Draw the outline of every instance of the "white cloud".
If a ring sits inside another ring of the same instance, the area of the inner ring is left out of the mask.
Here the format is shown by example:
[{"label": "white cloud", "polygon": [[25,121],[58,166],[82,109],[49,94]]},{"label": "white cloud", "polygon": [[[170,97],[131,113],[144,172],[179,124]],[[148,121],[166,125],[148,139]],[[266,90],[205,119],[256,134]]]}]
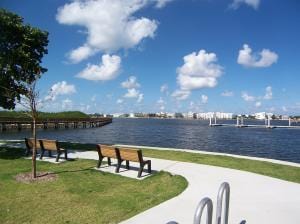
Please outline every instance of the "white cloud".
[{"label": "white cloud", "polygon": [[204,95],[201,95],[201,101],[204,105],[205,104],[208,102],[208,96]]},{"label": "white cloud", "polygon": [[161,111],[165,110],[165,102],[161,96],[157,102],[157,104],[159,108]]},{"label": "white cloud", "polygon": [[227,97],[231,97],[235,94],[231,91],[226,90],[220,94],[222,95],[221,96]]},{"label": "white cloud", "polygon": [[255,103],[255,107],[258,107],[256,108],[261,107],[262,103],[259,101]]},{"label": "white cloud", "polygon": [[141,103],[142,102],[144,98],[144,94],[140,93],[138,96],[137,103]]},{"label": "white cloud", "polygon": [[184,57],[184,64],[177,69],[178,76],[177,77],[177,82],[179,85],[181,90],[190,91],[194,89],[204,88],[206,87],[211,88],[217,86],[217,78],[222,75],[222,67],[216,63],[217,59],[216,54],[212,53],[208,53],[204,50],[200,50],[198,53],[194,52]]},{"label": "white cloud", "polygon": [[94,102],[96,101],[96,97],[98,96],[94,95],[91,97],[91,101]]},{"label": "white cloud", "polygon": [[173,92],[171,96],[175,98],[177,100],[184,100],[188,98],[191,92],[186,90],[177,90]]},{"label": "white cloud", "polygon": [[260,2],[260,0],[232,0],[234,1],[230,4],[230,8],[234,9],[238,9],[239,8],[241,4],[245,4],[255,9],[258,9]]},{"label": "white cloud", "polygon": [[163,84],[160,88],[160,92],[163,93],[168,93],[168,85],[167,84]]},{"label": "white cloud", "polygon": [[62,103],[62,109],[65,110],[69,110],[73,108],[73,104],[72,100],[71,100],[67,98],[68,99],[63,100]]},{"label": "white cloud", "polygon": [[118,76],[118,75],[120,71],[121,62],[121,58],[119,56],[115,55],[109,56],[111,55],[106,54],[102,56],[102,62],[98,65],[94,65],[88,64],[86,68],[77,75],[77,77],[89,80],[96,81],[104,81],[111,80]]},{"label": "white cloud", "polygon": [[242,92],[242,95],[241,96],[244,100],[249,102],[250,101],[255,101],[255,97],[250,95],[249,96],[247,92]]},{"label": "white cloud", "polygon": [[262,97],[266,100],[268,100],[272,99],[273,95],[272,91],[272,87],[271,86],[267,86],[269,87],[266,87],[265,92],[266,90],[264,97]]},{"label": "white cloud", "polygon": [[137,82],[137,78],[135,76],[131,76],[128,78],[129,79],[121,83],[121,86],[124,88],[131,89],[135,88],[139,88],[140,86],[141,85]]},{"label": "white cloud", "polygon": [[54,100],[60,95],[69,95],[75,93],[76,93],[76,89],[74,85],[70,84],[69,84],[65,81],[61,81],[63,82],[59,82],[53,85],[50,90],[49,93],[45,98],[45,100]]},{"label": "white cloud", "polygon": [[[56,17],[57,21],[61,24],[82,26],[86,28],[87,40],[82,46],[72,50],[69,54],[69,58],[72,62],[76,63],[81,61],[98,52],[113,52],[122,49],[127,49],[135,47],[145,38],[153,38],[158,25],[157,21],[142,17],[138,18],[134,17],[134,14],[146,6],[151,1],[149,0],[97,0],[74,0],[59,8]],[[157,7],[162,7],[168,2],[158,1],[157,3]]]},{"label": "white cloud", "polygon": [[140,93],[139,90],[138,90],[134,88],[130,89],[128,89],[126,94],[123,96],[126,98],[138,98]]},{"label": "white cloud", "polygon": [[123,99],[118,99],[116,103],[118,104],[122,104],[123,103]]},{"label": "white cloud", "polygon": [[268,49],[264,49],[260,52],[257,54],[252,54],[252,50],[247,44],[243,44],[243,49],[239,50],[239,53],[237,61],[238,63],[246,67],[252,67],[256,68],[263,67],[268,67],[277,62],[278,58],[278,55],[274,52],[273,52]]},{"label": "white cloud", "polygon": [[121,86],[126,89],[127,89],[127,92],[122,96],[125,98],[137,98],[137,103],[141,103],[144,97],[144,94],[139,91],[138,88],[140,88],[141,85],[137,82],[137,78],[134,76],[130,76],[127,80],[121,83]]},{"label": "white cloud", "polygon": [[287,112],[288,110],[286,106],[282,106],[282,111]]},{"label": "white cloud", "polygon": [[155,6],[157,8],[162,8],[166,6],[166,4],[167,4],[172,1],[174,0],[156,0],[157,2]]}]

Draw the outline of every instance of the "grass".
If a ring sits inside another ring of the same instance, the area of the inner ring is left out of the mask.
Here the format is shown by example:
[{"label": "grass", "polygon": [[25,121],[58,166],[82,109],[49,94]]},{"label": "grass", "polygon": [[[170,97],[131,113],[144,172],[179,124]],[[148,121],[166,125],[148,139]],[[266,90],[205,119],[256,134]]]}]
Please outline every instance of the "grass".
[{"label": "grass", "polygon": [[[169,150],[165,150],[143,149],[143,155],[148,157],[179,161],[186,162],[216,166],[246,171],[255,173],[276,178],[284,180],[293,182],[300,183],[300,167],[296,167],[285,165],[277,164],[269,162],[252,160],[239,158],[229,157],[231,156],[212,155],[197,153],[184,152]],[[81,150],[95,150],[95,146],[91,144],[68,143],[64,143],[64,147],[72,149]]]},{"label": "grass", "polygon": [[[39,119],[55,119],[74,118],[88,118],[90,117],[86,114],[82,112],[78,111],[66,111],[62,112],[58,112],[54,113],[48,112],[38,112],[38,115]],[[0,119],[1,117],[10,118],[20,118],[29,119],[29,118],[25,111],[0,111]]]},{"label": "grass", "polygon": [[22,159],[23,150],[19,148],[10,148],[2,146],[0,152],[0,223],[118,223],[179,194],[187,187],[187,182],[183,177],[169,174],[165,172],[160,172],[143,180],[137,180],[116,175],[97,171],[93,169],[96,162],[91,160],[79,160],[67,162],[59,164],[53,164],[45,162],[37,162],[38,171],[48,171],[55,172],[58,176],[58,180],[51,182],[44,182],[27,184],[16,182],[14,178],[17,174],[25,172],[30,172],[31,166],[31,160]]},{"label": "grass", "polygon": [[259,174],[276,178],[284,180],[293,182],[300,183],[300,167],[296,167],[285,165],[277,164],[269,162],[252,160],[232,157],[228,156],[214,155],[210,155],[197,153],[181,152],[169,150],[163,150],[143,149],[143,154],[148,157],[173,160],[185,162],[189,162],[193,163],[209,165],[222,167],[229,168],[246,171]]}]

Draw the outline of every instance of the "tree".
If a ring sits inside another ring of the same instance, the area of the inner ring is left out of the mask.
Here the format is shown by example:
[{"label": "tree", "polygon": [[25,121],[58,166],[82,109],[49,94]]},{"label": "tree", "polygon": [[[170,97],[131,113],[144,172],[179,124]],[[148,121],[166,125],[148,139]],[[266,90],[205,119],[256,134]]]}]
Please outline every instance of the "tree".
[{"label": "tree", "polygon": [[48,41],[48,32],[39,29],[23,23],[23,18],[15,14],[0,8],[0,92],[0,106],[6,109],[15,109],[17,103],[23,98],[25,99],[25,103],[30,110],[30,115],[33,121],[33,137],[35,140],[32,156],[32,174],[33,178],[36,178],[36,133],[37,107],[37,101],[38,95],[36,91],[36,81],[48,70],[41,65],[43,56],[48,53],[47,49]]}]

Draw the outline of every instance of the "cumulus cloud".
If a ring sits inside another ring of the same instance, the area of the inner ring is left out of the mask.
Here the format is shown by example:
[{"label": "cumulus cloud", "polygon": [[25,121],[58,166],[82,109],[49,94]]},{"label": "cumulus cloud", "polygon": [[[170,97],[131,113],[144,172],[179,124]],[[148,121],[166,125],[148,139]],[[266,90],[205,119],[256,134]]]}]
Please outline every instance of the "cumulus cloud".
[{"label": "cumulus cloud", "polygon": [[67,98],[68,99],[63,100],[62,103],[62,109],[65,110],[69,110],[73,108],[73,104],[72,100],[71,100]]},{"label": "cumulus cloud", "polygon": [[75,85],[69,84],[65,81],[63,81],[61,82],[55,83],[51,88],[48,95],[45,98],[45,100],[56,100],[57,96],[62,95],[69,95],[77,92],[76,91]]},{"label": "cumulus cloud", "polygon": [[137,82],[137,78],[135,76],[131,76],[128,78],[129,79],[121,83],[121,86],[124,88],[131,89],[135,88],[139,88],[140,86],[141,85]]},{"label": "cumulus cloud", "polygon": [[168,93],[168,85],[167,84],[163,84],[160,88],[160,92],[163,93]]},{"label": "cumulus cloud", "polygon": [[118,99],[116,103],[118,104],[122,104],[124,102],[123,99]]},{"label": "cumulus cloud", "polygon": [[255,107],[259,108],[260,106],[261,108],[262,103],[259,101],[255,103]]},{"label": "cumulus cloud", "polygon": [[242,95],[241,96],[244,100],[249,102],[250,101],[255,101],[255,97],[250,95],[246,92],[242,92]]},{"label": "cumulus cloud", "polygon": [[144,98],[144,94],[140,93],[138,96],[137,103],[141,103],[142,102]]},{"label": "cumulus cloud", "polygon": [[161,96],[157,102],[157,104],[159,108],[161,111],[165,110],[165,102]]},{"label": "cumulus cloud", "polygon": [[231,97],[235,94],[231,91],[226,90],[220,94],[222,95],[221,96],[227,97]]},{"label": "cumulus cloud", "polygon": [[205,104],[208,102],[208,96],[204,95],[201,95],[201,101],[204,105]]},{"label": "cumulus cloud", "polygon": [[184,64],[177,69],[178,76],[177,77],[177,81],[181,89],[189,91],[190,90],[202,88],[206,87],[211,88],[217,86],[217,79],[222,73],[222,67],[216,63],[217,61],[217,57],[215,53],[208,53],[204,50],[200,50],[198,53],[194,52],[184,57]]},{"label": "cumulus cloud", "polygon": [[181,101],[179,100],[184,100],[188,98],[189,97],[191,92],[186,90],[179,90],[181,89],[174,91],[171,96],[175,98],[175,99]]},{"label": "cumulus cloud", "polygon": [[122,96],[125,98],[135,98],[137,99],[137,103],[141,103],[143,101],[144,95],[145,94],[141,93],[139,89],[141,85],[137,82],[137,78],[134,76],[130,76],[127,80],[121,83],[121,86],[126,89],[127,89],[127,92]]},{"label": "cumulus cloud", "polygon": [[155,7],[158,8],[162,8],[166,6],[169,2],[173,1],[174,0],[155,0],[157,1]]},{"label": "cumulus cloud", "polygon": [[232,0],[234,1],[230,4],[230,8],[235,9],[237,9],[241,6],[239,5],[245,4],[255,9],[258,9],[260,2],[260,0]]},{"label": "cumulus cloud", "polygon": [[89,64],[88,64],[86,68],[77,75],[77,77],[89,80],[96,81],[104,81],[111,80],[117,77],[120,71],[121,63],[121,59],[119,56],[115,55],[109,56],[111,55],[106,54],[102,56],[102,60],[99,65]]},{"label": "cumulus cloud", "polygon": [[268,100],[272,99],[273,95],[272,91],[272,87],[271,86],[267,86],[269,87],[266,87],[265,92],[266,90],[264,97],[262,97],[266,100]]},{"label": "cumulus cloud", "polygon": [[130,89],[128,89],[126,94],[123,96],[126,98],[138,98],[139,94],[140,94],[139,90],[138,90],[134,88]]},{"label": "cumulus cloud", "polygon": [[[86,42],[69,53],[69,58],[71,62],[75,63],[79,62],[100,51],[103,52],[113,52],[122,49],[127,49],[135,47],[145,38],[153,38],[159,22],[143,17],[137,18],[133,15],[146,6],[151,1],[149,0],[97,0],[74,0],[71,2],[66,4],[58,9],[56,17],[57,21],[61,24],[70,25],[75,25],[85,27],[87,36]],[[168,1],[157,1],[157,7],[163,7]]]},{"label": "cumulus cloud", "polygon": [[252,54],[252,50],[247,44],[243,44],[243,49],[239,50],[239,53],[237,61],[238,63],[246,67],[251,67],[255,68],[264,67],[268,67],[277,62],[278,58],[278,55],[274,52],[273,52],[268,49],[264,49],[260,52],[257,54]]}]

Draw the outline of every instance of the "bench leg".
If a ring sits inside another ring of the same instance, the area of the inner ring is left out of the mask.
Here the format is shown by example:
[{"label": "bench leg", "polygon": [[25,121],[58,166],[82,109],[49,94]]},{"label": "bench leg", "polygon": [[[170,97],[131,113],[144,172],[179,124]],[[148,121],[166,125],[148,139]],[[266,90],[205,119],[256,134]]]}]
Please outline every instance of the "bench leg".
[{"label": "bench leg", "polygon": [[67,154],[67,149],[65,152],[65,160],[67,160],[68,159]]},{"label": "bench leg", "polygon": [[121,166],[121,162],[122,164],[123,160],[118,160],[117,166],[115,172],[118,173],[119,173],[120,168]]},{"label": "bench leg", "polygon": [[145,164],[140,164],[140,167],[138,173],[138,178],[140,178],[142,174],[143,170]]},{"label": "bench leg", "polygon": [[151,161],[146,162],[148,163],[148,173],[151,173]]},{"label": "bench leg", "polygon": [[104,157],[99,157],[98,163],[97,164],[97,168],[100,168],[103,158]]},{"label": "bench leg", "polygon": [[126,160],[126,169],[130,170],[129,169],[130,167],[129,166],[129,160]]},{"label": "bench leg", "polygon": [[58,150],[56,158],[56,162],[58,162],[59,161],[60,153]]},{"label": "bench leg", "polygon": [[40,161],[43,157],[45,152],[45,150],[41,150],[41,153],[39,159],[40,157]]},{"label": "bench leg", "polygon": [[111,166],[111,158],[110,157],[106,157],[108,158],[108,165]]}]

